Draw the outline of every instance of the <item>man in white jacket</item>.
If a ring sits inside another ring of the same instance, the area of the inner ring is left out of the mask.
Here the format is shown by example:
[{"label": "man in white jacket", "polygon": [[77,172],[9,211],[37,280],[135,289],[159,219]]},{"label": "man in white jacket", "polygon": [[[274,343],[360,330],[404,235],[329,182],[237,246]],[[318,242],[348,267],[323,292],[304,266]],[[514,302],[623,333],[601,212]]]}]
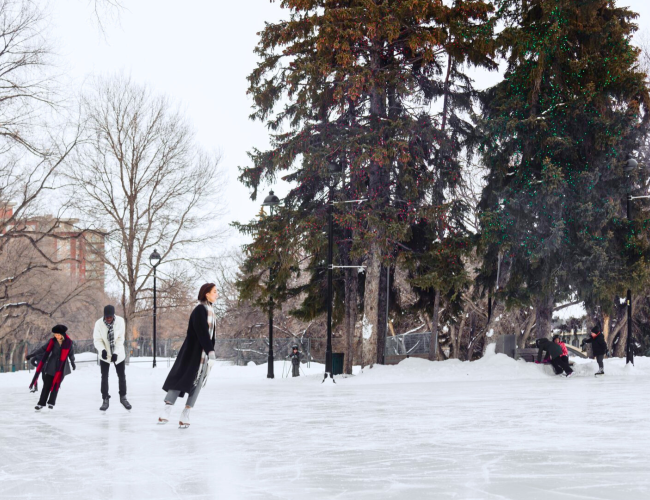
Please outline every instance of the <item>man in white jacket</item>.
[{"label": "man in white jacket", "polygon": [[123,318],[115,315],[115,308],[111,304],[104,307],[104,315],[95,324],[93,336],[94,341],[94,345],[100,355],[101,379],[101,390],[103,403],[99,410],[106,411],[109,406],[109,387],[108,380],[110,364],[114,362],[119,381],[119,389],[120,401],[124,407],[129,411],[132,407],[126,397],[125,358],[126,358],[124,345],[125,335],[125,323]]}]

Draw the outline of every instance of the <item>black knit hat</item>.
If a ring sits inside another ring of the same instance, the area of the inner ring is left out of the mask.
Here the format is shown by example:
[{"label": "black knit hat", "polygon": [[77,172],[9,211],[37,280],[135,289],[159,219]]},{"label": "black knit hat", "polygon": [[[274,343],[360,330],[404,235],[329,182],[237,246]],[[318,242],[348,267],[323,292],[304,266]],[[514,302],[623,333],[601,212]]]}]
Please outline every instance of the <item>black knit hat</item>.
[{"label": "black knit hat", "polygon": [[110,317],[114,317],[115,315],[115,307],[112,305],[106,305],[104,308],[104,318]]},{"label": "black knit hat", "polygon": [[597,334],[601,333],[601,329],[599,325],[595,325],[591,330],[591,333]]},{"label": "black knit hat", "polygon": [[65,325],[57,324],[59,325],[55,325],[52,329],[52,333],[57,334],[65,335],[68,329]]}]

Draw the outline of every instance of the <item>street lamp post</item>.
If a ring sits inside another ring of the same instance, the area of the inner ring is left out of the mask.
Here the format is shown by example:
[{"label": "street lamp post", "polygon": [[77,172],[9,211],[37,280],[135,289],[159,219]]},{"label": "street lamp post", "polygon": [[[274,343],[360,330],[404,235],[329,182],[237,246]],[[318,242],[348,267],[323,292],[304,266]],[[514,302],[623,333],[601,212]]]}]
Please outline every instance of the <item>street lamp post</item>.
[{"label": "street lamp post", "polygon": [[151,265],[153,269],[153,368],[157,367],[156,366],[156,316],[157,312],[156,293],[156,269],[161,260],[160,254],[154,249],[149,259]]},{"label": "street lamp post", "polygon": [[[273,315],[274,303],[272,294],[269,292],[269,338],[268,363],[267,378],[272,379],[274,378],[274,363],[273,340]],[[280,199],[275,195],[273,191],[270,191],[269,195],[264,200],[261,206],[266,206],[270,207],[270,214],[273,216],[274,207],[280,204]],[[273,265],[269,269],[269,290],[272,285],[273,279]]]},{"label": "street lamp post", "polygon": [[[634,364],[634,356],[632,344],[632,300],[631,289],[628,289],[626,297],[627,313],[627,328],[626,351],[626,364],[630,363]],[[628,222],[632,220],[631,213],[631,200],[638,199],[650,198],[650,196],[637,196],[633,197],[629,192],[626,199],[626,214]],[[629,175],[630,174],[639,168],[639,164],[634,158],[628,158],[628,159],[624,168],[624,172]]]}]

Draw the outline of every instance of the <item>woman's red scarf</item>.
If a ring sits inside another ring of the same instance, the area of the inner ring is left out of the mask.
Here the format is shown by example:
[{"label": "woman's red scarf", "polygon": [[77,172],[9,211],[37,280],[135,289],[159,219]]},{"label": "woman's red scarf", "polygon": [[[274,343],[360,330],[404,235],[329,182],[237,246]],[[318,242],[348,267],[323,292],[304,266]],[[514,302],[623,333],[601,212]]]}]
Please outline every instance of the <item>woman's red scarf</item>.
[{"label": "woman's red scarf", "polygon": [[[68,356],[72,346],[72,340],[65,334],[61,347],[61,354],[50,392],[58,391],[64,375],[63,373]],[[38,378],[39,375],[46,364],[50,354],[57,340],[53,337],[49,342],[44,355],[37,366],[35,375],[29,387],[30,389],[37,384]]]}]

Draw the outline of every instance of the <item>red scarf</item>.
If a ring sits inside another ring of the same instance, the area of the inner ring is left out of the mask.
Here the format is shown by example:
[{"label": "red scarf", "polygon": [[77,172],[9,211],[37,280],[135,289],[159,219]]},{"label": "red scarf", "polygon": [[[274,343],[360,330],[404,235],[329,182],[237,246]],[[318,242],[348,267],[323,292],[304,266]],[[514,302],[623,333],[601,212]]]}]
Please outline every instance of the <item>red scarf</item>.
[{"label": "red scarf", "polygon": [[[63,372],[68,356],[72,346],[72,340],[65,334],[61,347],[61,354],[50,392],[58,391],[64,375]],[[37,384],[38,378],[39,375],[46,364],[50,354],[54,347],[56,339],[52,338],[49,342],[44,355],[37,366],[35,375],[29,387],[30,389]]]}]

